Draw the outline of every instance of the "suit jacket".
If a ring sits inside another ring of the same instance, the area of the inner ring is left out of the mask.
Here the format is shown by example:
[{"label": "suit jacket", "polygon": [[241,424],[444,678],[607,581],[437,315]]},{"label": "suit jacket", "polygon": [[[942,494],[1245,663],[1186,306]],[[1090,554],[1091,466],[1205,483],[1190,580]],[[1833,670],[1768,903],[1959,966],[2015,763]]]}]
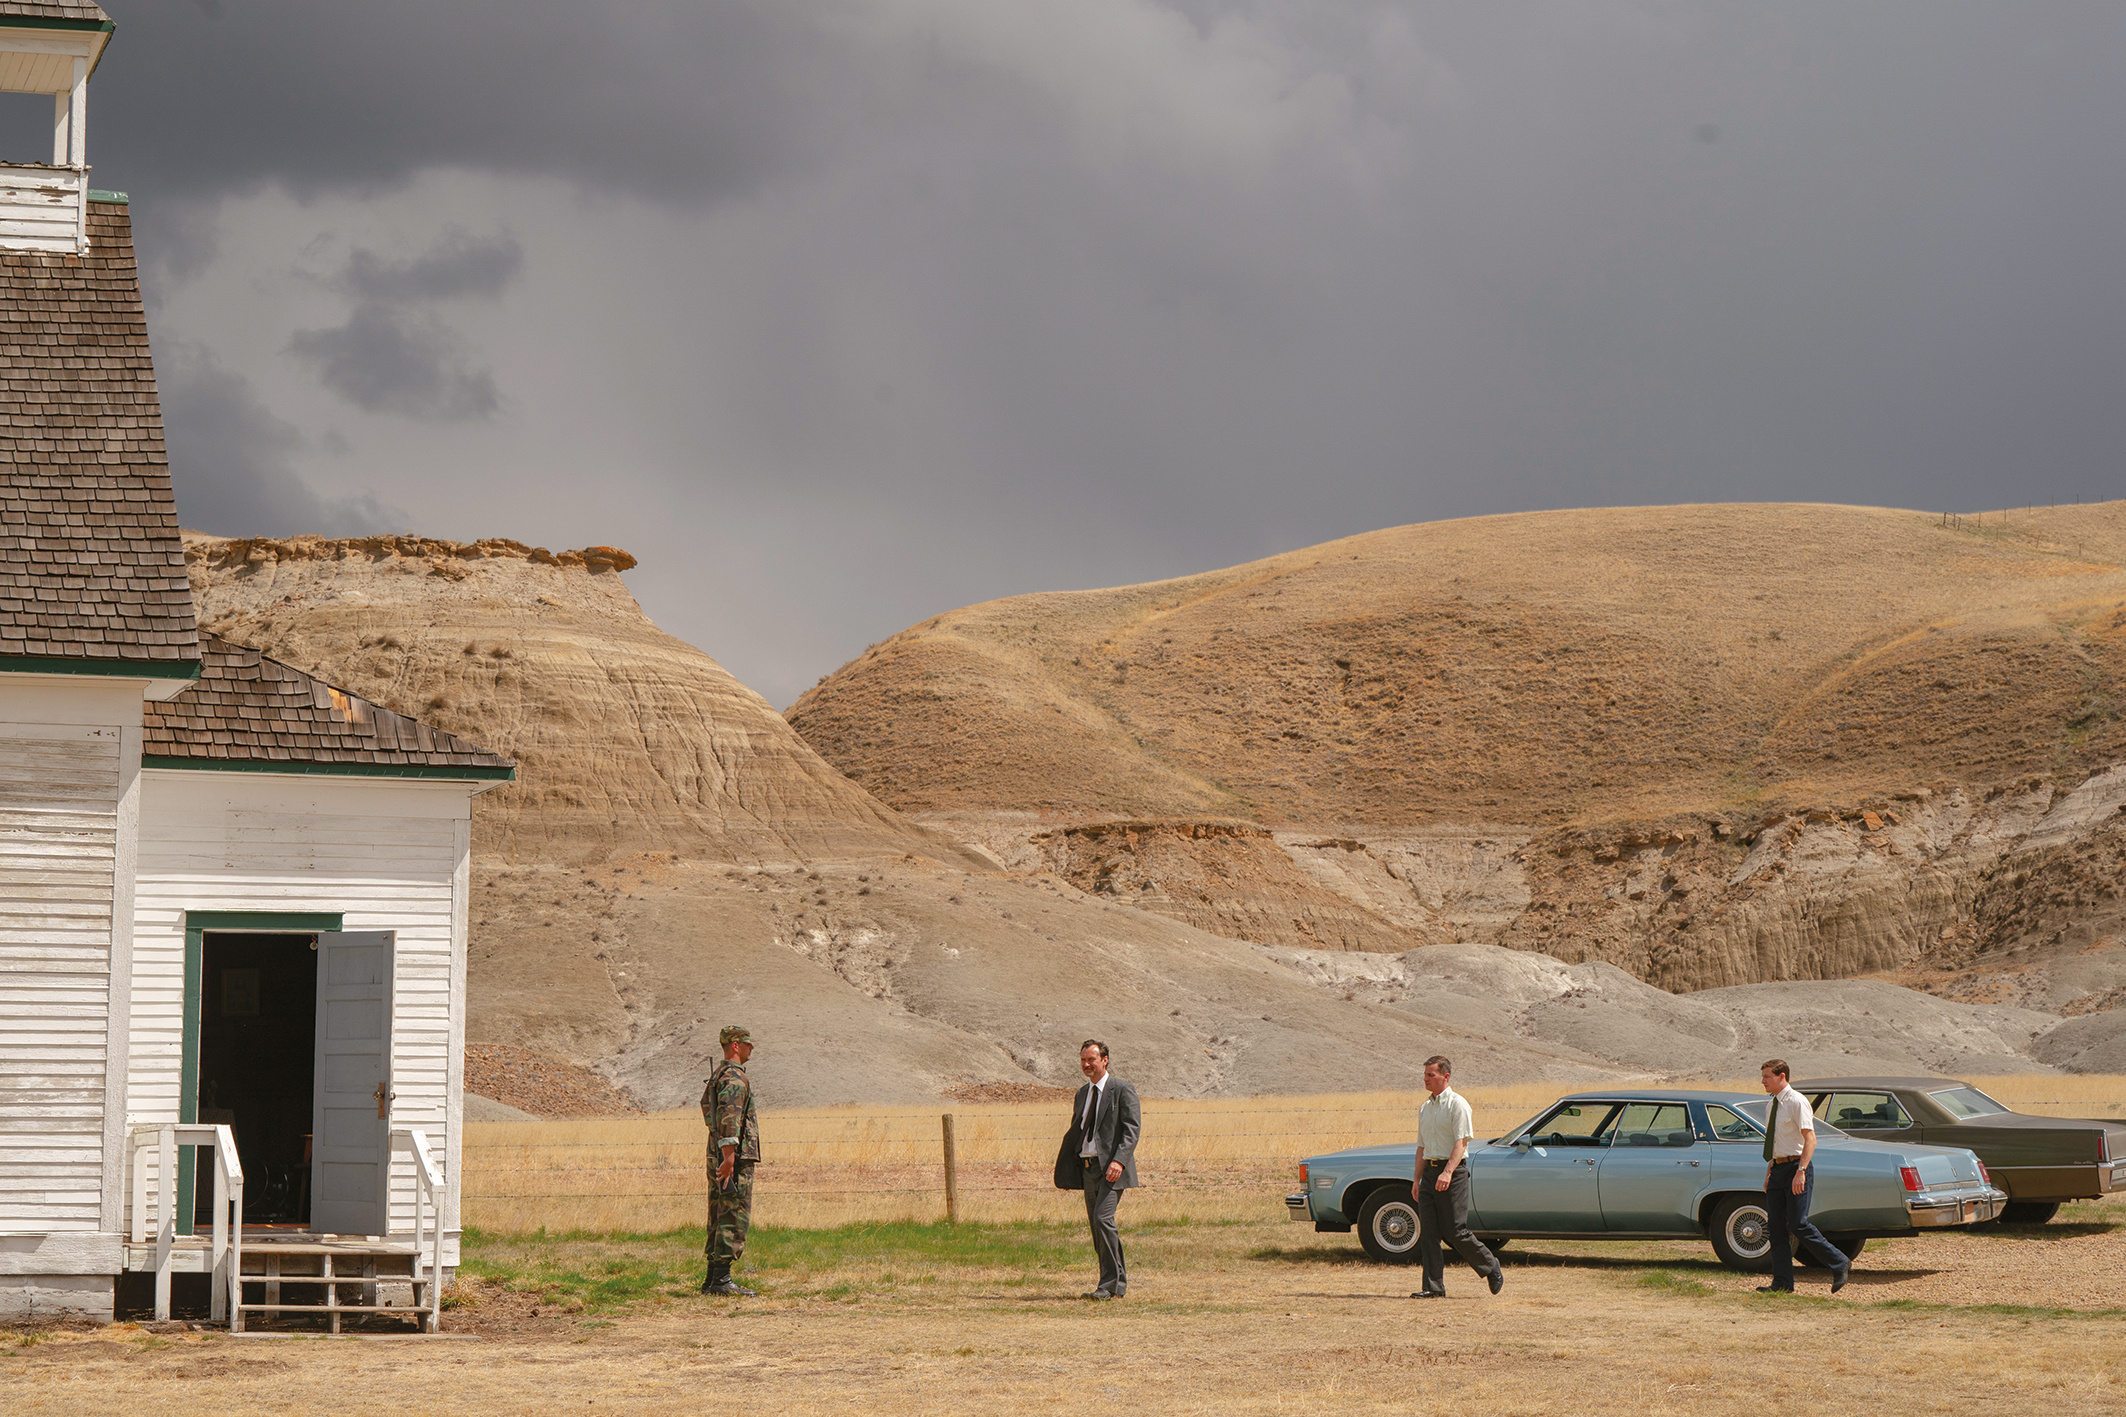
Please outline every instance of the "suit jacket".
[{"label": "suit jacket", "polygon": [[[1120,1162],[1124,1170],[1116,1188],[1139,1186],[1133,1158],[1141,1130],[1141,1109],[1135,1086],[1110,1073],[1102,1093],[1099,1109],[1093,1124],[1095,1150],[1101,1175],[1111,1163]],[[1063,1140],[1055,1166],[1054,1182],[1059,1189],[1082,1190],[1085,1168],[1080,1159],[1083,1139],[1080,1124],[1091,1083],[1083,1084],[1073,1098],[1071,1124]]]}]

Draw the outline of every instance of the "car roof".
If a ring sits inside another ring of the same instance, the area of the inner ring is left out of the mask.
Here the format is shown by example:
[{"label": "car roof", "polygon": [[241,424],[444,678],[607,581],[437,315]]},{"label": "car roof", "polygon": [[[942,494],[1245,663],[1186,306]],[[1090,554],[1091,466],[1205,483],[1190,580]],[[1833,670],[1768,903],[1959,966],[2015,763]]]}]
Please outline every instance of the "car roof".
[{"label": "car roof", "polygon": [[1928,1089],[1967,1086],[1960,1080],[1936,1077],[1875,1077],[1843,1077],[1800,1080],[1791,1083],[1797,1090],[1805,1088],[1840,1090],[1847,1089],[1893,1089],[1897,1088]]},{"label": "car roof", "polygon": [[1675,1089],[1654,1090],[1642,1089],[1616,1089],[1573,1093],[1563,1096],[1558,1101],[1688,1101],[1729,1103],[1739,1101],[1763,1100],[1764,1093],[1753,1094],[1731,1090]]}]

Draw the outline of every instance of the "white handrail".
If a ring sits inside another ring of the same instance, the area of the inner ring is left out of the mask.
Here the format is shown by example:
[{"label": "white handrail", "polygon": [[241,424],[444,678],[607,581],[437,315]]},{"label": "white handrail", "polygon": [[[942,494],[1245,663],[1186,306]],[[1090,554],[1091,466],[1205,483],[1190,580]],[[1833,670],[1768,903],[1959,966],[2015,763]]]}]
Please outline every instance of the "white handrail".
[{"label": "white handrail", "polygon": [[417,1255],[425,1256],[428,1270],[428,1290],[422,1326],[425,1333],[439,1332],[442,1279],[441,1252],[443,1177],[433,1161],[425,1132],[420,1129],[401,1129],[390,1133],[393,1152],[406,1151],[414,1157],[416,1178],[414,1240]]},{"label": "white handrail", "polygon": [[130,1163],[132,1171],[132,1242],[145,1244],[150,1192],[141,1152],[152,1144],[157,1151],[156,1182],[153,1190],[156,1230],[154,1318],[167,1321],[171,1305],[171,1259],[176,1236],[179,1146],[210,1146],[215,1157],[210,1254],[211,1291],[210,1320],[228,1320],[233,1331],[242,1331],[240,1291],[244,1176],[231,1129],[227,1124],[160,1124],[134,1127],[130,1136]]}]

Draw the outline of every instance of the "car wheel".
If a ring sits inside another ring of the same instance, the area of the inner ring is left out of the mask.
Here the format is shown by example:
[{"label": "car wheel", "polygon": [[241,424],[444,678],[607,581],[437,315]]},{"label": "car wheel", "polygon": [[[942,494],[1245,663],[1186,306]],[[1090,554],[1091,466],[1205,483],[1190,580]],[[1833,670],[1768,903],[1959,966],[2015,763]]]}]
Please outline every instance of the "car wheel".
[{"label": "car wheel", "polygon": [[1733,1195],[1716,1203],[1709,1219],[1708,1235],[1718,1258],[1728,1268],[1743,1272],[1760,1273],[1769,1270],[1771,1247],[1769,1239],[1767,1213],[1761,1199],[1751,1195]]},{"label": "car wheel", "polygon": [[2051,1221],[2060,1209],[2060,1202],[2011,1202],[2005,1205],[1999,1219],[2008,1224],[2042,1225]]},{"label": "car wheel", "polygon": [[1501,1237],[1479,1236],[1479,1241],[1487,1248],[1494,1252],[1507,1246],[1511,1241],[1511,1237]]},{"label": "car wheel", "polygon": [[1417,1256],[1418,1219],[1414,1202],[1407,1193],[1392,1185],[1376,1188],[1360,1206],[1357,1226],[1362,1247],[1374,1259],[1383,1263],[1408,1264]]},{"label": "car wheel", "polygon": [[[1857,1235],[1826,1232],[1825,1238],[1851,1261],[1863,1251],[1866,1243],[1866,1237]],[[1810,1267],[1821,1268],[1813,1256],[1808,1254],[1804,1246],[1802,1255],[1797,1257],[1801,1263]]]}]

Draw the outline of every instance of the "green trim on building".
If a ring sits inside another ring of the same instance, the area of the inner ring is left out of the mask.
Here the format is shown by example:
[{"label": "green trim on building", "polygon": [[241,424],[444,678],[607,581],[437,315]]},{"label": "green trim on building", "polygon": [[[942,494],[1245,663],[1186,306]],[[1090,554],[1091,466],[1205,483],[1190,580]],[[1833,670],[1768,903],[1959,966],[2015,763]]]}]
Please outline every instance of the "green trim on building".
[{"label": "green trim on building", "polygon": [[[343,929],[343,913],[323,912],[186,911],[184,916],[185,940],[179,1122],[188,1125],[196,1122],[203,981],[203,933],[208,932],[295,933],[337,933]],[[176,1234],[193,1234],[195,1165],[194,1146],[180,1148],[176,1208]]]},{"label": "green trim on building", "polygon": [[0,15],[0,28],[24,28],[63,31],[77,31],[115,33],[114,21],[8,14]]},{"label": "green trim on building", "polygon": [[126,192],[103,189],[90,189],[87,195],[89,201],[119,204],[129,204],[129,196]]},{"label": "green trim on building", "polygon": [[411,779],[474,781],[514,781],[516,768],[510,767],[284,761],[238,760],[172,756],[144,755],[140,763],[143,769],[181,770]]},{"label": "green trim on building", "polygon": [[139,661],[66,657],[0,656],[0,673],[68,674],[132,678],[199,680],[203,672],[200,661]]}]

